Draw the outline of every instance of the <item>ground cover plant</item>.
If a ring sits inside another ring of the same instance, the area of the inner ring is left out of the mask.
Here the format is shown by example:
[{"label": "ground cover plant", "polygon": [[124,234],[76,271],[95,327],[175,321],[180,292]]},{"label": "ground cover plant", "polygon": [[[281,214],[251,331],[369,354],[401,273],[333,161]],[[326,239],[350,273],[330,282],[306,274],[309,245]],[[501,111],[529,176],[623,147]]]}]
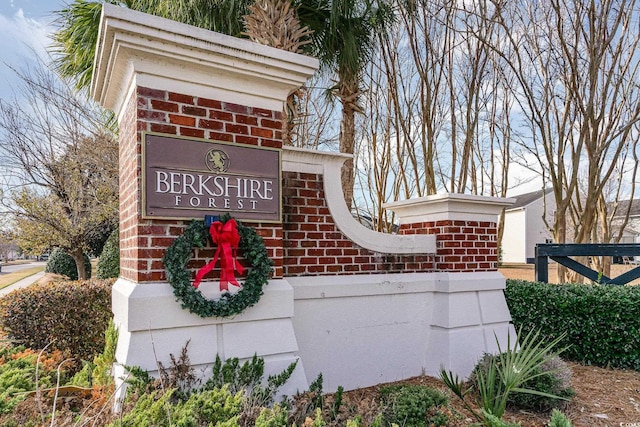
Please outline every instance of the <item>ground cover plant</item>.
[{"label": "ground cover plant", "polygon": [[388,422],[400,425],[409,425],[417,427],[440,426],[446,426],[449,420],[447,416],[438,410],[448,402],[448,398],[443,393],[425,386],[415,385],[392,385],[381,388],[381,396],[386,405],[384,413],[384,417]]},{"label": "ground cover plant", "polygon": [[[17,405],[27,397],[26,393],[36,389],[36,377],[39,387],[50,388],[57,384],[57,368],[64,358],[60,351],[46,352],[36,352],[23,346],[12,346],[4,345],[0,350],[0,419],[5,418],[13,413]],[[62,381],[67,373],[62,371]],[[36,372],[36,365],[41,369]]]},{"label": "ground cover plant", "polygon": [[65,358],[61,351],[44,349],[38,352],[21,346],[14,347],[6,340],[0,350],[0,427],[37,426],[105,425],[113,416],[110,403],[114,388],[111,369],[114,359],[117,335],[112,323],[107,330],[105,340],[105,351],[90,361],[84,361],[85,368],[73,376],[73,358]]},{"label": "ground cover plant", "polygon": [[[397,426],[427,425],[469,426],[477,422],[440,381],[430,377],[418,377],[397,383],[346,392],[325,394],[317,381],[314,389],[266,407],[254,406],[255,400],[250,398],[240,382],[204,389],[204,382],[184,381],[190,371],[188,358],[177,354],[157,380],[141,374],[137,388],[133,383],[121,417],[113,415],[111,410],[113,383],[110,388],[100,384],[99,376],[111,380],[99,366],[110,366],[116,341],[111,328],[108,350],[94,359],[90,367],[71,377],[63,368],[60,389],[68,392],[70,383],[80,387],[73,393],[59,399],[54,426],[83,425],[169,425],[166,420],[171,419],[172,425],[206,425],[214,419],[222,426],[380,426]],[[41,404],[37,403],[36,394],[26,395],[14,406],[11,414],[0,417],[0,426],[50,425],[53,406],[54,380],[50,370],[42,368],[43,378],[48,371],[48,380],[42,382]],[[492,425],[506,426],[523,421],[522,427],[546,425],[552,416],[549,412],[518,411],[508,407],[504,416]],[[33,352],[17,349],[14,353],[25,354],[26,360],[19,362],[30,366],[25,376],[33,378],[35,374]],[[220,372],[240,371],[244,364],[233,361],[220,365]],[[603,388],[610,390],[616,379],[615,372],[603,373],[601,368],[592,368],[601,370],[593,374],[600,378],[614,377]],[[640,374],[632,380],[624,379],[624,384],[634,389],[633,381],[640,386]],[[261,363],[258,358],[246,362],[254,366],[243,371],[250,372]],[[585,412],[585,401],[580,401],[573,413]],[[593,402],[601,403],[603,391],[599,391]],[[618,393],[629,396],[630,390],[617,388]],[[61,356],[54,360],[46,363],[55,367]],[[140,424],[141,420],[156,420],[153,424]],[[576,426],[587,426],[593,423],[575,423]],[[25,388],[32,388],[34,384],[32,379]],[[182,388],[198,387],[187,392]],[[424,405],[425,400],[435,404]],[[554,418],[563,419],[559,414]],[[534,416],[534,421],[526,422]]]}]

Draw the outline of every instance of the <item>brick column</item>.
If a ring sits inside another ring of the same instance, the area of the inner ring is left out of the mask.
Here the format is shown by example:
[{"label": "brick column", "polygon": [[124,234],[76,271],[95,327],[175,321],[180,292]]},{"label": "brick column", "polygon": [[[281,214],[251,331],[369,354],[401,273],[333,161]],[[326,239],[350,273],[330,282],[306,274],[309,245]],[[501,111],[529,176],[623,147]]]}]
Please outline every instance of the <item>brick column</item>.
[{"label": "brick column", "polygon": [[385,204],[385,206],[396,213],[400,226],[399,233],[404,235],[419,234],[436,235],[436,255],[435,270],[440,271],[461,272],[496,271],[498,263],[497,230],[497,220],[503,208],[512,204],[513,200],[509,199],[459,194],[441,194],[422,198]]},{"label": "brick column", "polygon": [[437,248],[435,269],[441,271],[497,271],[498,256],[497,251],[497,226],[496,222],[468,220],[441,220],[400,226],[400,234],[424,233],[436,235],[436,242]]},{"label": "brick column", "polygon": [[[265,358],[265,371],[269,374],[279,372],[296,358],[297,344],[291,320],[293,313],[293,289],[283,278],[283,248],[282,223],[246,221],[261,235],[275,265],[272,276],[259,303],[233,318],[201,318],[182,308],[166,278],[162,259],[166,250],[182,232],[192,219],[171,220],[143,217],[143,132],[177,136],[171,142],[177,146],[189,138],[247,146],[282,149],[282,108],[287,96],[302,85],[316,70],[318,63],[316,59],[275,49],[105,3],[97,48],[98,54],[91,87],[92,97],[117,115],[120,131],[120,226],[121,276],[113,287],[114,319],[119,330],[115,375],[119,382],[125,366],[139,366],[153,373],[157,370],[156,356],[165,363],[189,341],[189,355],[193,365],[205,367],[215,361],[216,356],[248,358],[256,354]],[[307,380],[300,362],[285,392],[288,396],[307,387]],[[215,248],[194,249],[194,256],[187,267],[195,270],[211,260]],[[214,287],[202,285],[200,289],[207,298],[217,299],[221,293]],[[176,146],[175,155],[181,156],[180,148]],[[220,214],[225,211],[213,211],[209,214]]]},{"label": "brick column", "polygon": [[[138,193],[141,187],[141,156],[142,132],[156,132],[185,137],[194,137],[239,144],[275,148],[282,148],[282,123],[280,111],[271,110],[169,91],[137,86],[135,95],[130,100],[121,121],[126,125],[120,133],[120,159],[122,176],[120,194],[125,196],[120,198],[121,276],[135,282],[154,282],[166,280],[162,258],[164,251],[183,231],[188,221],[145,220],[141,218],[141,198]],[[263,240],[275,265],[273,278],[282,277],[282,224],[252,224]],[[211,251],[199,251],[190,266],[198,269],[211,258]],[[133,121],[135,126],[129,125]]]}]

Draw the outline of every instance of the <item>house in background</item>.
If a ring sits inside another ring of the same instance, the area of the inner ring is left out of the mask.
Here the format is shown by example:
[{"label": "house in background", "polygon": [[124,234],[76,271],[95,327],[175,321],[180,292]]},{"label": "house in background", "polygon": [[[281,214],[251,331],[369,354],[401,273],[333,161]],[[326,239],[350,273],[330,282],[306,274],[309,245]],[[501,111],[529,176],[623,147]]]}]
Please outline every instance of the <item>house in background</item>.
[{"label": "house in background", "polygon": [[[609,206],[609,210],[616,208],[616,211],[612,221],[612,232],[614,236],[617,235],[619,228],[623,226],[625,217],[628,209],[629,209],[629,217],[623,231],[620,243],[640,243],[640,199],[634,199],[632,200],[625,200],[618,202],[617,207],[611,204]],[[630,209],[629,204],[631,204]]]},{"label": "house in background", "polygon": [[[503,264],[511,264],[534,263],[536,245],[540,243],[552,243],[553,239],[543,219],[546,210],[547,222],[552,224],[556,206],[552,193],[552,189],[546,189],[546,196],[542,190],[515,196],[516,202],[505,210],[503,235],[501,249],[502,255],[501,259]],[[629,218],[625,226],[619,243],[640,243],[640,199],[619,201],[612,222],[612,233],[615,237],[620,227],[624,225],[624,218],[630,203]],[[609,209],[610,214],[615,206],[611,203]],[[636,261],[640,261],[640,257],[636,257]],[[613,262],[621,262],[619,259]]]},{"label": "house in background", "polygon": [[20,248],[15,242],[11,241],[4,241],[0,240],[0,263],[5,262],[19,258],[21,254]]},{"label": "house in background", "polygon": [[555,200],[552,194],[552,189],[547,189],[515,196],[516,202],[505,210],[504,219],[504,229],[501,248],[502,263],[534,263],[535,249],[537,243],[552,243],[552,237],[545,224],[543,217],[546,209],[547,222],[552,223],[555,212]]}]

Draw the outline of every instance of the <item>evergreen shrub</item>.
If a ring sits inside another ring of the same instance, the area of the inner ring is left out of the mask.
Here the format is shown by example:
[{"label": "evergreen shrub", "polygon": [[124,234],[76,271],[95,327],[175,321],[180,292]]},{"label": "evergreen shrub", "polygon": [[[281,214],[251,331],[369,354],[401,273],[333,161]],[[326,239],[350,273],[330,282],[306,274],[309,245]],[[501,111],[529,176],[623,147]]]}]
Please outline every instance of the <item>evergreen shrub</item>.
[{"label": "evergreen shrub", "polygon": [[561,412],[555,409],[552,411],[552,415],[549,423],[549,427],[572,427],[572,424],[568,417]]},{"label": "evergreen shrub", "polygon": [[89,361],[83,361],[84,365],[82,371],[76,373],[76,375],[71,379],[70,383],[78,386],[87,388],[96,386],[103,389],[113,385],[114,381],[112,369],[116,360],[115,355],[118,336],[118,332],[112,319],[110,320],[105,334],[105,346],[103,352],[94,358],[93,362]]},{"label": "evergreen shrub", "polygon": [[640,369],[640,286],[625,286],[589,284],[564,284],[560,285],[513,280],[507,280],[505,295],[515,327],[526,333],[533,330],[539,331],[546,341],[551,341],[563,333],[567,335],[559,342],[559,347],[569,347],[562,353],[565,359],[606,367]]},{"label": "evergreen shrub", "polygon": [[[78,280],[78,273],[76,263],[72,256],[62,249],[60,248],[55,248],[51,253],[45,268],[45,272],[53,273],[65,276],[72,280]],[[87,273],[87,277],[91,277],[91,264],[88,256],[84,253],[84,259],[85,269]]]},{"label": "evergreen shrub", "polygon": [[443,426],[448,424],[448,418],[437,410],[448,403],[448,398],[442,393],[437,390],[424,386],[418,385],[392,385],[382,387],[380,391],[383,400],[387,405],[384,418],[390,425],[394,424],[418,427],[426,427],[434,425],[439,426]]},{"label": "evergreen shrub", "polygon": [[260,413],[255,422],[255,427],[287,427],[288,421],[288,417],[287,410],[280,405],[276,403],[273,408],[262,408]]},{"label": "evergreen shrub", "polygon": [[103,351],[105,344],[105,331],[112,316],[111,307],[111,288],[114,280],[88,280],[84,281],[61,281],[42,284],[35,284],[12,292],[0,299],[0,326],[10,340],[14,340],[19,344],[35,349],[41,349],[50,344],[49,349],[57,349],[79,360],[91,360]]},{"label": "evergreen shrub", "polygon": [[150,393],[141,396],[130,411],[119,420],[109,425],[113,427],[166,426],[172,425],[179,426],[207,426],[230,427],[240,427],[238,419],[243,407],[243,393],[231,394],[226,386],[224,388],[204,391],[190,395],[186,401],[172,399],[176,389],[171,389],[164,393],[160,390]]},{"label": "evergreen shrub", "polygon": [[[0,391],[0,425],[5,426],[13,417],[16,406],[27,397],[27,393],[35,389],[36,365],[39,355],[40,361],[38,375],[38,385],[42,388],[50,388],[56,385],[57,377],[57,368],[64,358],[61,352],[55,351],[39,353],[22,346],[11,347],[0,344]],[[63,365],[60,373],[62,381],[66,378],[66,373]],[[25,425],[20,423],[14,425]]]},{"label": "evergreen shrub", "polygon": [[96,278],[101,279],[118,278],[120,271],[119,244],[119,229],[116,228],[111,234],[107,240],[99,257],[97,265]]}]

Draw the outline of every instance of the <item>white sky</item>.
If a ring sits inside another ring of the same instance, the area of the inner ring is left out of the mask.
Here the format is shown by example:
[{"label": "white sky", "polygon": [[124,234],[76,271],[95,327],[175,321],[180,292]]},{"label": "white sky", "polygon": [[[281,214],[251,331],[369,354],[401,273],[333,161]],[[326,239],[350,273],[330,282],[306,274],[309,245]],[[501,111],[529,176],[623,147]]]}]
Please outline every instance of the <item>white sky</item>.
[{"label": "white sky", "polygon": [[52,11],[64,8],[65,0],[0,0],[0,98],[6,98],[12,96],[16,79],[14,73],[8,68],[11,66],[19,69],[29,63],[35,54],[44,55],[49,42],[47,36],[52,31],[53,27],[51,23],[54,18]]}]

